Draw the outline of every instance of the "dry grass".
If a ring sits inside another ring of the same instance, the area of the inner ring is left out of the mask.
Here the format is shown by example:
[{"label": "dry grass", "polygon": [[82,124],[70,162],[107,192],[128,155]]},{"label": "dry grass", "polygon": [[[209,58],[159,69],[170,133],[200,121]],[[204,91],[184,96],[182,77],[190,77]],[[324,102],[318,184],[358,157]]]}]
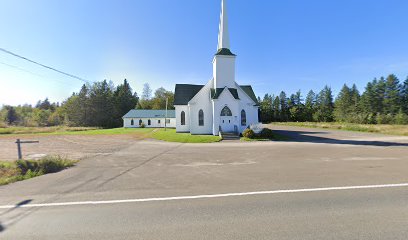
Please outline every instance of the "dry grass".
[{"label": "dry grass", "polygon": [[350,131],[367,132],[385,134],[391,135],[408,136],[408,125],[401,125],[371,124],[364,124],[342,123],[326,123],[304,122],[281,122],[277,123],[272,123],[278,125],[293,126],[313,128],[334,129]]},{"label": "dry grass", "polygon": [[95,130],[99,128],[81,127],[67,127],[63,126],[49,127],[16,127],[18,126],[2,127],[0,125],[0,135],[7,134],[41,134],[54,133],[75,132],[80,132],[84,131]]}]

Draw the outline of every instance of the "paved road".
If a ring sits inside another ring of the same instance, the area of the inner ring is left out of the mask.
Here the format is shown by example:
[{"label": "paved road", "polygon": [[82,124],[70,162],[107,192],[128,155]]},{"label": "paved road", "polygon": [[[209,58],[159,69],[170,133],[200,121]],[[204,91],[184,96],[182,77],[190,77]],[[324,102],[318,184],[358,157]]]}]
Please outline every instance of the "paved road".
[{"label": "paved road", "polygon": [[[84,160],[76,167],[65,171],[6,186],[0,187],[0,239],[408,239],[408,187],[315,191],[189,199],[176,198],[170,201],[136,201],[127,203],[113,202],[98,205],[96,201],[157,198],[265,191],[306,189],[404,183],[408,183],[408,138],[337,131],[326,131],[274,126],[281,133],[292,136],[291,141],[254,143],[228,142],[212,144],[179,144],[154,141],[136,141],[128,147],[114,153]],[[49,206],[48,203],[68,203],[61,206]],[[32,204],[43,204],[41,207],[26,207]],[[82,201],[95,201],[77,205],[71,205]],[[19,205],[12,208],[5,205]]]}]

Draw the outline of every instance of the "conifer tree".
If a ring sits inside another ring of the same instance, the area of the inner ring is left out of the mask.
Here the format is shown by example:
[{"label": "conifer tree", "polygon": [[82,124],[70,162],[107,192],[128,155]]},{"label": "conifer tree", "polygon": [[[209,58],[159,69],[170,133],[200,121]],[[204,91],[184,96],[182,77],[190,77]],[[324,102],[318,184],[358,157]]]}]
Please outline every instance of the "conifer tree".
[{"label": "conifer tree", "polygon": [[306,97],[305,104],[305,113],[304,120],[307,121],[313,121],[313,116],[315,108],[316,99],[316,95],[314,91],[312,90],[310,90]]},{"label": "conifer tree", "polygon": [[385,84],[384,101],[384,113],[393,115],[397,114],[401,107],[400,102],[401,104],[401,95],[400,97],[401,91],[401,87],[398,78],[394,75],[392,74],[387,77]]},{"label": "conifer tree", "polygon": [[322,122],[330,122],[334,120],[333,113],[334,107],[332,91],[330,87],[326,86],[325,86],[323,90],[318,94],[316,104],[316,111],[314,115],[314,119],[317,121]]}]

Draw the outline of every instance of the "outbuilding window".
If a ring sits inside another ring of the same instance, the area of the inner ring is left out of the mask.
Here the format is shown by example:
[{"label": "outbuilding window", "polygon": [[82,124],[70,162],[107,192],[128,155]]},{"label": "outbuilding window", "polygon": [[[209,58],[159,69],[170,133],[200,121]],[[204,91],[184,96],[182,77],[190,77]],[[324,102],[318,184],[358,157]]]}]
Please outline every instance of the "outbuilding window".
[{"label": "outbuilding window", "polygon": [[246,114],[245,110],[242,110],[241,113],[241,126],[246,126],[247,124]]},{"label": "outbuilding window", "polygon": [[181,113],[181,124],[182,126],[186,125],[185,120],[185,113],[183,110]]},{"label": "outbuilding window", "polygon": [[199,126],[204,126],[204,114],[203,110],[200,110],[199,113],[199,117],[198,115],[199,119]]}]

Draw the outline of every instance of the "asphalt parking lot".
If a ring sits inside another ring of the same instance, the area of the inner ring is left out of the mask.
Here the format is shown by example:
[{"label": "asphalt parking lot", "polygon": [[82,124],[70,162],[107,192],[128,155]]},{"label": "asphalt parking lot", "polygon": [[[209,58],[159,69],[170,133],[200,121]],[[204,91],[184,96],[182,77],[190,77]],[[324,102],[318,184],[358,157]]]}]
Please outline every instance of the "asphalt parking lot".
[{"label": "asphalt parking lot", "polygon": [[[168,143],[150,140],[127,140],[127,145],[106,153],[85,158],[75,167],[62,172],[0,187],[0,239],[240,239],[406,239],[408,235],[408,196],[408,180],[408,138],[348,132],[272,126],[280,133],[292,137],[286,142],[225,142],[210,144],[190,144]],[[353,187],[348,190],[341,187]]]}]

